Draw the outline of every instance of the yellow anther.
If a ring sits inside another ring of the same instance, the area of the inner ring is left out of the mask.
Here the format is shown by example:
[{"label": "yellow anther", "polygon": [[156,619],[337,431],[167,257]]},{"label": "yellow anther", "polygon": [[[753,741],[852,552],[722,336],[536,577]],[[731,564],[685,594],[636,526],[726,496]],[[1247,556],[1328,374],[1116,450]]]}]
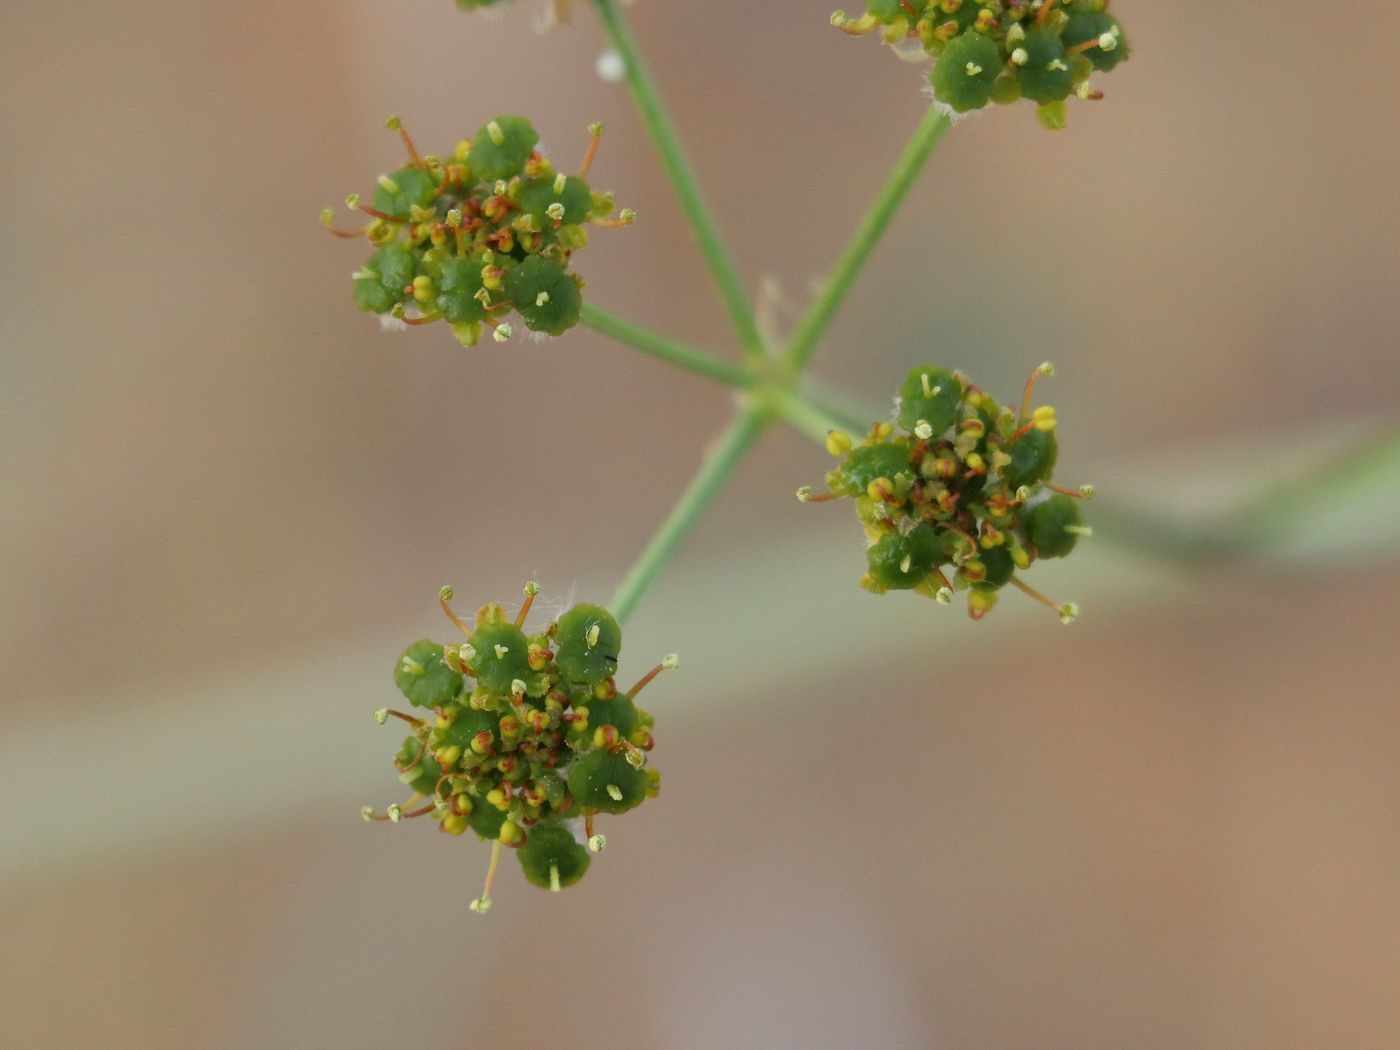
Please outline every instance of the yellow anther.
[{"label": "yellow anther", "polygon": [[447,833],[454,835],[460,835],[466,831],[468,824],[466,817],[458,814],[452,814],[443,818],[441,825],[442,829]]},{"label": "yellow anther", "polygon": [[488,136],[495,146],[501,146],[504,142],[505,138],[503,130],[497,122],[493,120],[486,125]]},{"label": "yellow anther", "polygon": [[844,457],[849,454],[853,446],[851,437],[845,432],[833,429],[828,431],[826,439],[826,448],[829,454],[835,457]]},{"label": "yellow anther", "polygon": [[381,174],[376,180],[379,185],[388,192],[392,194],[396,194],[400,192],[400,186],[391,178],[385,174]]}]

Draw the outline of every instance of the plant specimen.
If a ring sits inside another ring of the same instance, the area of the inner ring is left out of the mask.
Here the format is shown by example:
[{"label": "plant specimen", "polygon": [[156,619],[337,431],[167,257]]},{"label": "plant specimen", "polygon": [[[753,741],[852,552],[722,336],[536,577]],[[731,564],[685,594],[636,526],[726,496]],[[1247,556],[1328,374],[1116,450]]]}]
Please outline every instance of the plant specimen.
[{"label": "plant specimen", "polygon": [[[471,832],[493,844],[486,889],[472,907],[484,912],[502,849],[515,849],[528,882],[555,891],[580,880],[604,840],[593,826],[599,814],[621,814],[656,793],[660,780],[648,761],[654,724],[634,699],[676,657],[667,657],[624,693],[616,682],[623,626],[747,453],[770,427],[783,423],[818,441],[838,460],[822,493],[798,489],[804,503],[850,498],[869,540],[861,583],[876,594],[905,589],[948,605],[964,591],[970,616],[983,619],[1008,585],[1049,606],[1064,624],[1076,619],[1077,607],[1047,598],[1022,579],[1038,559],[1067,557],[1088,530],[1080,512],[1093,487],[1066,488],[1052,482],[1059,454],[1055,409],[1032,404],[1036,379],[1054,372],[1047,363],[1034,369],[1018,406],[1004,405],[959,370],[919,364],[902,380],[889,418],[873,419],[841,407],[845,399],[803,375],[813,353],[925,163],[959,114],[994,103],[1033,100],[1042,126],[1063,129],[1069,98],[1101,98],[1091,79],[1128,57],[1128,40],[1105,0],[868,0],[864,14],[830,18],[846,34],[877,34],[906,58],[929,59],[932,100],[892,173],[790,337],[779,345],[763,336],[751,301],[717,229],[617,0],[590,0],[744,351],[737,364],[619,318],[590,302],[574,262],[594,229],[628,226],[636,217],[588,183],[603,127],[593,124],[577,173],[567,174],[540,152],[535,127],[522,116],[495,116],[443,156],[422,154],[396,117],[387,124],[402,137],[408,163],[379,179],[369,202],[352,194],[346,205],[368,219],[361,229],[340,230],[330,209],[322,219],[338,236],[367,238],[373,251],[352,278],[355,305],[391,323],[426,327],[441,320],[465,346],[475,346],[487,330],[501,344],[512,339],[514,318],[542,338],[560,337],[580,322],[631,347],[738,391],[736,412],[674,508],[604,606],[579,604],[531,633],[527,620],[538,588],[530,583],[517,616],[487,603],[468,624],[453,611],[451,587],[439,594],[443,610],[465,640],[414,643],[399,656],[394,681],[417,714],[381,709],[375,716],[411,727],[394,764],[414,797],[365,819],[394,822],[428,815],[447,835]],[[554,0],[551,21],[568,21],[569,4]],[[497,0],[455,0],[461,9],[498,6]]]}]

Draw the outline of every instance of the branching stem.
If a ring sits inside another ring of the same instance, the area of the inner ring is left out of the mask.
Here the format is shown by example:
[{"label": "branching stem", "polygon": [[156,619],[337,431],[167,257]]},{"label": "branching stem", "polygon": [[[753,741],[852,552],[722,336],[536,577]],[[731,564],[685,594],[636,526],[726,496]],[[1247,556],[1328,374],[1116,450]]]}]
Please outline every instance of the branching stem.
[{"label": "branching stem", "polygon": [[928,159],[952,123],[949,117],[930,109],[924,117],[891,174],[822,288],[802,319],[785,352],[787,362],[796,374],[803,370],[879,240]]},{"label": "branching stem", "polygon": [[625,623],[652,582],[667,565],[725,485],[769,422],[762,412],[751,407],[741,409],[720,436],[687,489],[616,591],[608,608],[620,623]]},{"label": "branching stem", "polygon": [[754,311],[747,293],[702,196],[694,173],[639,50],[616,0],[592,0],[611,45],[623,61],[626,82],[695,237],[747,356],[753,362],[766,356],[765,344],[757,328]]}]

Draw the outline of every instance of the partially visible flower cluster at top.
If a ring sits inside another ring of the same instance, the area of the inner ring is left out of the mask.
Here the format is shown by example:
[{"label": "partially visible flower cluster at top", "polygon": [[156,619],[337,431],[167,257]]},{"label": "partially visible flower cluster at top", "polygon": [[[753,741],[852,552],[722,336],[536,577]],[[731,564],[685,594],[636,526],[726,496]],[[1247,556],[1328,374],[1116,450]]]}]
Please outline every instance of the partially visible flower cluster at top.
[{"label": "partially visible flower cluster at top", "polygon": [[1047,128],[1060,129],[1066,126],[1069,95],[1092,101],[1103,96],[1090,84],[1093,73],[1109,71],[1129,56],[1129,44],[1116,17],[1108,12],[1108,0],[1011,0],[866,0],[866,14],[853,20],[840,10],[832,16],[832,23],[849,34],[862,35],[878,32],[887,43],[902,47],[910,41],[936,60],[929,77],[934,98],[957,114],[985,107],[989,102],[1008,104],[1024,98],[1038,104],[1037,118]]},{"label": "partially visible flower cluster at top", "polygon": [[827,449],[842,461],[827,477],[829,493],[815,496],[809,487],[797,491],[802,502],[821,502],[852,496],[869,541],[863,587],[879,595],[889,590],[913,590],[949,605],[955,590],[967,591],[969,614],[979,621],[996,603],[1000,589],[1009,584],[1056,611],[1065,624],[1074,621],[1079,611],[1073,603],[1059,604],[1029,586],[1018,575],[1040,559],[1066,557],[1090,530],[1081,523],[1080,502],[1093,496],[1092,485],[1070,490],[1051,483],[1058,456],[1055,410],[1049,405],[1030,409],[1036,377],[1054,374],[1048,363],[1039,367],[1028,380],[1019,412],[1000,403],[961,374],[930,365],[913,369],[899,390],[894,421],[875,423],[859,446],[846,433],[830,431]]},{"label": "partially visible flower cluster at top", "polygon": [[569,270],[573,253],[588,243],[587,225],[613,227],[630,225],[636,215],[625,209],[615,219],[612,195],[592,191],[585,180],[602,133],[601,125],[590,126],[590,140],[578,176],[560,173],[536,147],[540,137],[527,119],[503,115],[483,125],[474,139],[460,141],[449,158],[421,156],[396,117],[387,126],[401,133],[410,161],[392,174],[381,175],[369,204],[356,194],[346,199],[347,207],[369,215],[368,225],[354,232],[334,229],[334,212],[325,210],[321,220],[339,236],[366,236],[376,250],[353,276],[355,304],[362,310],[415,325],[444,320],[464,345],[475,345],[487,327],[501,343],[513,332],[506,318],[514,310],[530,331],[557,337],[580,319],[582,280]]},{"label": "partially visible flower cluster at top", "polygon": [[[623,814],[659,792],[660,777],[646,762],[653,745],[653,718],[633,702],[640,691],[664,669],[677,666],[676,656],[667,657],[624,694],[614,681],[621,645],[621,628],[612,614],[597,605],[577,604],[537,633],[527,634],[523,628],[538,588],[533,582],[525,587],[526,600],[518,615],[509,619],[498,603],[483,606],[470,627],[451,608],[452,588],[443,588],[438,598],[446,615],[468,636],[464,643],[441,645],[424,639],[406,648],[395,667],[394,682],[412,706],[426,710],[422,717],[385,708],[375,713],[381,725],[393,716],[412,727],[394,760],[401,779],[415,794],[381,814],[365,806],[364,819],[393,822],[430,815],[445,834],[460,835],[469,829],[494,845],[484,891],[470,906],[480,913],[490,908],[491,890],[503,846],[515,849],[527,881],[555,892],[580,880],[606,840],[594,830],[595,814]],[[582,817],[586,846],[578,841],[570,825]]]}]

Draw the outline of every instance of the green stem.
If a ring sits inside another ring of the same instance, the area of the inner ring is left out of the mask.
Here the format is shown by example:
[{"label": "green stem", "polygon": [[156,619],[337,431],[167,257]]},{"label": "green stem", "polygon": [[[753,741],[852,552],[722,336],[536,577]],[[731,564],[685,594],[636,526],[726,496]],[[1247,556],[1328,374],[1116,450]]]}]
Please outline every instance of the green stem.
[{"label": "green stem", "polygon": [[834,429],[847,429],[841,420],[834,418],[832,414],[807,396],[794,393],[784,393],[775,398],[774,402],[779,418],[799,432],[824,447],[826,443],[828,432]]},{"label": "green stem", "polygon": [[769,422],[763,414],[750,406],[740,411],[722,434],[677,504],[635,563],[615,593],[608,607],[620,623],[625,623],[650,585],[675,555]]},{"label": "green stem", "polygon": [[624,62],[626,82],[684,212],[692,228],[700,249],[747,355],[756,361],[765,357],[765,344],[757,328],[753,308],[701,194],[692,168],[685,156],[676,133],[616,0],[592,0],[611,44]]},{"label": "green stem", "polygon": [[660,334],[632,323],[585,302],[582,307],[581,318],[584,324],[596,331],[651,356],[675,365],[687,371],[735,388],[746,388],[755,385],[758,377],[743,366],[714,356],[707,352],[687,346]]},{"label": "green stem", "polygon": [[951,124],[950,118],[931,109],[926,114],[893,171],[817,297],[801,321],[788,346],[787,359],[793,370],[799,372],[804,368],[880,238],[916,179],[923,166]]}]

